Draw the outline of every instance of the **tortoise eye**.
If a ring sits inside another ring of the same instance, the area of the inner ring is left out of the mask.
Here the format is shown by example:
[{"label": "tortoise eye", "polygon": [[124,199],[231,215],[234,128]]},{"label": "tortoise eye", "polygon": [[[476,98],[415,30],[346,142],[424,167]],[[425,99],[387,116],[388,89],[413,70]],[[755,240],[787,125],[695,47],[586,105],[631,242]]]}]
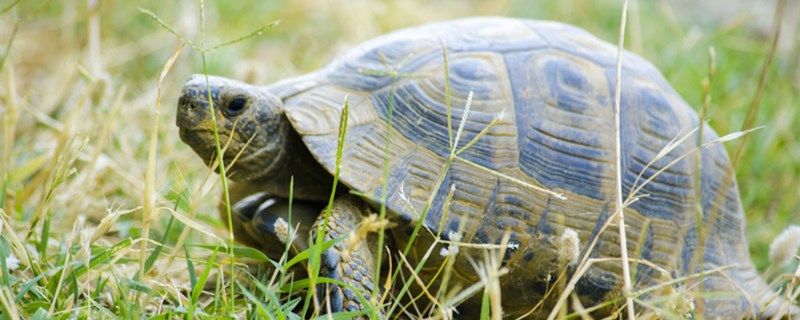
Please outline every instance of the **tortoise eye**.
[{"label": "tortoise eye", "polygon": [[231,100],[228,103],[225,107],[225,111],[227,114],[232,116],[240,114],[245,108],[246,104],[246,102],[245,98],[238,97]]}]

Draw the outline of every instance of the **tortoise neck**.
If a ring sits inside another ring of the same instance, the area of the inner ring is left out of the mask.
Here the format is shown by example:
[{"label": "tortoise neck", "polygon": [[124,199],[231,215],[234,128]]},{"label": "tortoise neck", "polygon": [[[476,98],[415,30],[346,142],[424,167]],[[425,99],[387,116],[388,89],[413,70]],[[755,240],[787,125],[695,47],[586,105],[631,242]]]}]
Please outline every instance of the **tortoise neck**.
[{"label": "tortoise neck", "polygon": [[333,179],[331,175],[320,165],[307,148],[298,134],[290,128],[287,135],[287,139],[284,151],[277,160],[280,165],[275,168],[271,168],[271,173],[248,183],[261,186],[264,191],[276,196],[288,198],[292,177],[294,179],[292,196],[296,199],[315,201],[324,201],[328,200]]}]

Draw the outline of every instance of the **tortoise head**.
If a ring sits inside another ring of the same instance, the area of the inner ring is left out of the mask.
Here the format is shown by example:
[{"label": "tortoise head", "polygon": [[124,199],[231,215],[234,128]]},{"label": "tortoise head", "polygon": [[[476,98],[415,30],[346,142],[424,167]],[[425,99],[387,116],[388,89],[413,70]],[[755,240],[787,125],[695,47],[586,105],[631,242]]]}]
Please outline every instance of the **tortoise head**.
[{"label": "tortoise head", "polygon": [[210,166],[217,155],[216,144],[214,136],[214,120],[216,120],[216,129],[219,135],[219,143],[224,152],[225,165],[229,167],[229,177],[236,181],[254,181],[267,176],[282,168],[288,136],[289,125],[283,114],[281,99],[265,89],[237,81],[219,77],[194,75],[185,84],[178,102],[176,124],[179,128],[181,140],[187,144]]}]

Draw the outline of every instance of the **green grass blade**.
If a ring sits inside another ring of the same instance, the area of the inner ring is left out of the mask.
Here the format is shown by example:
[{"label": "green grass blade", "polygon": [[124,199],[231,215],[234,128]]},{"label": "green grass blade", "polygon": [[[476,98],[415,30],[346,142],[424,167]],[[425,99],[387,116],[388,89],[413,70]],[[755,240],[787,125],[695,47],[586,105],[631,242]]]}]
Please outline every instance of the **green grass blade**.
[{"label": "green grass blade", "polygon": [[259,318],[276,319],[281,319],[274,314],[269,311],[271,311],[262,301],[259,297],[257,297],[244,286],[237,282],[240,291],[245,297],[249,302],[255,305]]},{"label": "green grass blade", "polygon": [[2,268],[2,279],[0,279],[3,285],[10,288],[11,287],[10,282],[10,277],[9,270],[7,262],[7,259],[12,253],[10,245],[5,237],[0,233],[0,265]]},{"label": "green grass blade", "polygon": [[345,140],[349,115],[349,105],[348,98],[345,97],[342,110],[340,117],[339,130],[337,144],[337,149],[333,181],[328,203],[325,210],[323,222],[317,226],[315,244],[311,253],[309,261],[310,267],[309,278],[311,281],[311,289],[308,291],[301,316],[306,317],[307,310],[315,290],[313,288],[318,276],[320,268],[320,257],[323,251],[320,250],[324,238],[324,234],[330,219],[332,207],[334,202],[340,173],[341,167],[341,163]]},{"label": "green grass blade", "polygon": [[216,259],[217,254],[218,250],[213,252],[210,258],[205,262],[204,269],[197,280],[192,287],[190,299],[190,305],[187,313],[189,318],[192,319],[193,318],[199,302],[199,298],[207,281]]},{"label": "green grass blade", "polygon": [[490,308],[489,291],[490,290],[486,289],[482,291],[484,292],[483,293],[481,305],[481,309],[479,318],[482,320],[488,320],[490,317]]},{"label": "green grass blade", "polygon": [[[233,255],[238,258],[246,258],[255,260],[263,262],[269,262],[270,260],[263,252],[259,250],[252,247],[235,246],[231,249],[225,248],[227,252],[233,252]],[[213,251],[217,251],[219,248],[219,246],[211,245],[193,245],[193,246]]]},{"label": "green grass blade", "polygon": [[[162,236],[159,243],[156,246],[153,251],[148,257],[145,262],[144,269],[144,273],[148,273],[152,268],[155,262],[160,255],[163,250],[164,246],[163,244],[167,241],[167,237],[170,233],[175,217],[171,214],[169,219],[163,235]],[[178,205],[176,202],[175,209],[177,209]]]},{"label": "green grass blade", "polygon": [[315,244],[304,250],[299,253],[282,266],[283,270],[287,271],[296,264],[306,260],[310,259],[315,251],[316,250],[323,252],[332,246],[339,242],[345,238],[340,238],[338,239],[334,239],[323,241],[320,245]]},{"label": "green grass blade", "polygon": [[190,285],[193,289],[196,285],[198,280],[195,272],[195,268],[193,262],[192,262],[190,254],[186,245],[183,246],[185,257],[185,258],[187,265],[187,269],[189,277]]}]

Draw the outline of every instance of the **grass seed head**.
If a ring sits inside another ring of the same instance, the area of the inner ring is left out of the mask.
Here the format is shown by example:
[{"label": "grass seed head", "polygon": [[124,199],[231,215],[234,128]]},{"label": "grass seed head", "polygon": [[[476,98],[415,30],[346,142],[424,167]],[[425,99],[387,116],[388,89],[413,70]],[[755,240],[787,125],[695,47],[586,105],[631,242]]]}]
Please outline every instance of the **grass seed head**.
[{"label": "grass seed head", "polygon": [[[439,254],[444,257],[449,256],[456,255],[459,251],[459,247],[455,243],[451,243],[446,247],[444,247],[441,249]],[[448,233],[448,239],[449,239],[454,242],[458,242],[462,240],[462,235],[456,232],[451,231],[449,232]]]},{"label": "grass seed head", "polygon": [[280,241],[285,245],[289,240],[291,232],[290,233],[290,228],[287,222],[283,218],[279,217],[274,224],[274,228],[276,232],[276,235]]},{"label": "grass seed head", "polygon": [[576,231],[570,228],[566,228],[558,240],[559,250],[559,257],[560,261],[564,262],[570,265],[575,264],[578,260],[580,252],[580,241],[578,235]]},{"label": "grass seed head", "polygon": [[[686,287],[679,287],[674,290],[669,291],[665,305],[665,310],[674,315],[675,314],[679,315],[684,318],[688,318],[695,309],[695,305],[691,293],[687,292]],[[668,314],[662,315],[667,319],[670,315]]]},{"label": "grass seed head", "polygon": [[347,249],[343,251],[343,256],[346,257],[360,246],[366,239],[370,233],[378,232],[381,230],[392,226],[391,222],[386,219],[379,219],[378,215],[373,213],[363,219],[356,230],[347,238]]},{"label": "grass seed head", "polygon": [[7,257],[6,258],[6,264],[9,271],[13,271],[19,267],[20,263],[19,259],[12,253]]},{"label": "grass seed head", "polygon": [[769,259],[772,264],[778,266],[784,266],[790,263],[793,258],[800,248],[800,226],[796,225],[793,225],[788,227],[771,242],[769,253]]}]

